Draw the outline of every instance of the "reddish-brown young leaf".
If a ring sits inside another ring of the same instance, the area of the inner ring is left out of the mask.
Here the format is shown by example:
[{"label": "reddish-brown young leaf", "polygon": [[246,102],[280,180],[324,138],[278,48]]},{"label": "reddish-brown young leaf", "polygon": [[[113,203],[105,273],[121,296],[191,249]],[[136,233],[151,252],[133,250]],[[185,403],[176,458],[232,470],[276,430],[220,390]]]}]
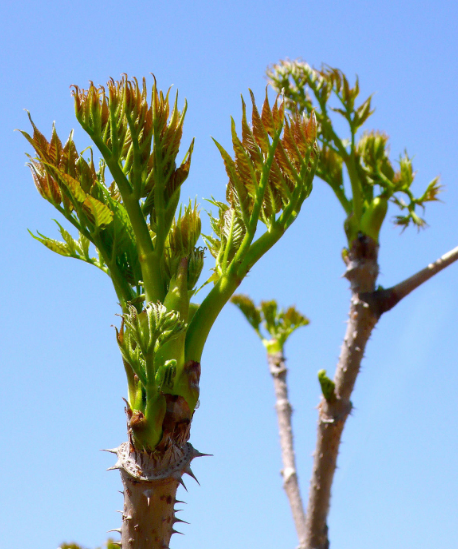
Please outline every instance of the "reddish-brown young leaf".
[{"label": "reddish-brown young leaf", "polygon": [[292,129],[289,122],[285,121],[284,127],[284,131],[282,141],[283,146],[291,163],[295,169],[300,169],[300,163],[297,158],[298,153]]},{"label": "reddish-brown young leaf", "polygon": [[268,99],[267,86],[266,88],[266,96],[263,105],[261,117],[262,122],[267,132],[272,139],[274,138],[275,130],[275,124],[272,113],[269,103]]},{"label": "reddish-brown young leaf", "polygon": [[167,183],[165,191],[165,195],[168,200],[179,187],[181,186],[188,176],[190,168],[194,144],[194,139],[193,139],[188,150],[187,155],[185,160],[172,175]]},{"label": "reddish-brown young leaf", "polygon": [[308,147],[306,141],[304,118],[297,112],[293,114],[291,121],[291,127],[294,140],[300,155],[304,158],[307,153]]},{"label": "reddish-brown young leaf", "polygon": [[54,204],[60,204],[62,199],[60,191],[56,182],[46,172],[40,162],[32,160],[28,165],[32,174],[33,180],[38,191],[42,197]]},{"label": "reddish-brown young leaf", "polygon": [[308,144],[312,144],[316,139],[317,135],[317,122],[316,118],[315,111],[312,111],[306,126],[305,135],[306,133],[306,139]]},{"label": "reddish-brown young leaf", "polygon": [[[243,146],[236,133],[235,124],[234,120],[232,119],[231,127],[233,148],[235,155],[235,163],[237,172],[244,188],[250,194],[254,197],[257,186],[256,174],[249,155]],[[242,200],[245,200],[242,189],[239,193]]]},{"label": "reddish-brown young leaf", "polygon": [[257,144],[252,131],[247,121],[246,112],[246,105],[242,96],[242,143],[245,149],[249,154],[257,170],[262,170],[262,152]]},{"label": "reddish-brown young leaf", "polygon": [[58,166],[59,170],[70,175],[70,176],[75,177],[76,173],[76,163],[78,159],[79,155],[76,149],[73,139],[73,130],[69,136],[62,150],[62,151]]},{"label": "reddish-brown young leaf", "polygon": [[62,145],[61,141],[58,136],[54,123],[52,129],[52,134],[50,142],[48,146],[48,155],[49,159],[54,165],[58,165],[60,157],[62,150]]},{"label": "reddish-brown young leaf", "polygon": [[283,203],[286,204],[289,199],[290,194],[294,188],[294,183],[284,174],[282,172],[276,160],[274,160],[272,164],[271,170],[269,176],[269,184],[273,185],[277,190],[281,197]]},{"label": "reddish-brown young leaf", "polygon": [[279,106],[278,105],[278,101],[280,96],[278,95],[276,99],[272,110],[272,114],[274,121],[276,130],[278,130],[282,125],[284,121],[284,113],[285,103],[282,99]]},{"label": "reddish-brown young leaf", "polygon": [[82,188],[85,193],[89,193],[92,187],[96,180],[96,175],[91,169],[91,167],[87,163],[81,155],[77,160],[76,167],[76,174]]},{"label": "reddish-brown young leaf", "polygon": [[291,182],[291,185],[295,186],[294,180],[295,182],[294,173],[292,169],[290,165],[291,161],[289,160],[282,141],[280,141],[276,149],[274,158],[278,164],[284,175],[287,180]]},{"label": "reddish-brown young leaf", "polygon": [[252,120],[253,134],[256,141],[259,146],[264,154],[267,155],[269,150],[270,145],[268,135],[265,129],[258,111],[255,102],[255,98],[253,93],[250,89],[250,94],[252,102]]},{"label": "reddish-brown young leaf", "polygon": [[102,128],[105,128],[107,124],[109,121],[109,113],[108,100],[105,93],[105,89],[102,85],[100,88],[101,92],[101,120]]}]

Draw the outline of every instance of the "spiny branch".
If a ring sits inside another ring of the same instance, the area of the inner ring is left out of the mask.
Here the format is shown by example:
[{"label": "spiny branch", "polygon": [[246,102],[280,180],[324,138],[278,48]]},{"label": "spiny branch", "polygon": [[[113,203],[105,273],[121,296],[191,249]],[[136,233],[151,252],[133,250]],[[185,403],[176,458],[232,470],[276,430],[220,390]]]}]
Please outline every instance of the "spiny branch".
[{"label": "spiny branch", "polygon": [[361,298],[368,302],[375,312],[380,316],[391,309],[414,290],[438,273],[453,263],[458,260],[458,246],[457,246],[423,269],[403,281],[388,289],[385,289],[374,292],[372,296],[366,296],[362,293]]}]

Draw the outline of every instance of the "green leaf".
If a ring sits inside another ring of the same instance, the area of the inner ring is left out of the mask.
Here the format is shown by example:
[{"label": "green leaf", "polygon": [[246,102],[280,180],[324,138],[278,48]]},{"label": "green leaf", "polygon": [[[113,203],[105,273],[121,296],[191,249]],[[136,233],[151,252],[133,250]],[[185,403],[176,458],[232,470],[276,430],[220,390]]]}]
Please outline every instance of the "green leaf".
[{"label": "green leaf", "polygon": [[90,221],[97,227],[103,227],[110,224],[113,219],[113,212],[104,204],[98,200],[89,195],[87,195],[83,203],[83,209],[87,215]]},{"label": "green leaf", "polygon": [[67,244],[50,238],[43,235],[37,231],[38,236],[34,235],[30,230],[28,230],[29,234],[36,240],[40,242],[52,251],[58,254],[63,256],[70,257],[72,254],[69,249]]},{"label": "green leaf", "polygon": [[86,194],[83,190],[79,182],[70,175],[59,170],[56,170],[58,177],[62,180],[74,199],[78,202],[82,203],[86,198]]},{"label": "green leaf", "polygon": [[236,294],[231,298],[231,302],[239,308],[239,309],[253,328],[258,332],[261,322],[261,316],[259,308],[256,307],[250,297],[246,295],[240,294]]},{"label": "green leaf", "polygon": [[374,112],[374,110],[371,111],[371,105],[372,95],[367,100],[358,107],[355,112],[354,115],[353,123],[355,127],[355,130],[364,124],[364,123]]}]

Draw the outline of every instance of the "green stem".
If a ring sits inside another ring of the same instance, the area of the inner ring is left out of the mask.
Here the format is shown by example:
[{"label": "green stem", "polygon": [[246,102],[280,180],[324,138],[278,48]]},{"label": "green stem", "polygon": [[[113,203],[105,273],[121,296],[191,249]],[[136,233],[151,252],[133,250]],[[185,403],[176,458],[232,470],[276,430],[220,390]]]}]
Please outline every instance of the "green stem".
[{"label": "green stem", "polygon": [[359,178],[356,170],[355,161],[355,157],[353,153],[348,158],[344,160],[346,165],[351,184],[353,200],[353,211],[355,216],[359,224],[362,214],[362,208],[363,204],[361,186]]},{"label": "green stem", "polygon": [[154,209],[156,216],[156,238],[155,247],[159,258],[162,257],[167,233],[165,232],[166,228],[165,215],[164,186],[164,180],[162,171],[162,167],[160,151],[160,139],[155,132],[154,141],[155,166],[154,201]]},{"label": "green stem", "polygon": [[154,249],[146,221],[142,213],[140,203],[134,198],[130,196],[123,201],[129,216],[136,239],[146,297],[147,302],[151,302],[164,301],[165,293],[160,265],[160,254]]},{"label": "green stem", "polygon": [[241,277],[223,275],[206,297],[196,312],[187,331],[185,347],[185,361],[193,360],[197,362],[200,362],[204,346],[209,333],[216,319],[224,306],[228,301],[241,282]]},{"label": "green stem", "polygon": [[281,237],[284,234],[285,230],[278,222],[271,226],[271,229],[265,233],[252,244],[238,268],[237,273],[239,278],[243,279],[251,268]]},{"label": "green stem", "polygon": [[147,223],[143,215],[140,204],[133,194],[131,186],[118,162],[106,145],[100,138],[88,132],[90,136],[101,153],[120,191],[126,211],[130,219],[133,231],[135,235],[138,251],[146,297],[147,302],[162,301],[165,294],[164,290],[159,258],[154,249]]}]

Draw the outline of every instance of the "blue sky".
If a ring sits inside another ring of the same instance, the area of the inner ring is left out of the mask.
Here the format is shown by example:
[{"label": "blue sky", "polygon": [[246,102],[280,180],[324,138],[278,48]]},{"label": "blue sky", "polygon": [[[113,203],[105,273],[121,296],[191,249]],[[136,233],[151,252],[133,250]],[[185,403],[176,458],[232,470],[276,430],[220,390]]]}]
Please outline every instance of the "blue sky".
[{"label": "blue sky", "polygon": [[[27,129],[26,107],[43,133],[49,134],[53,119],[63,137],[73,126],[80,151],[90,143],[75,121],[69,84],[105,83],[109,77],[155,75],[162,90],[172,84],[189,103],[183,144],[197,137],[191,173],[181,196],[223,198],[227,176],[210,135],[229,147],[231,116],[240,121],[240,94],[252,89],[260,102],[264,92],[266,67],[282,58],[303,58],[313,65],[330,64],[360,78],[362,99],[373,92],[376,111],[367,126],[388,132],[394,159],[406,148],[414,157],[418,190],[439,173],[445,186],[442,204],[432,204],[425,213],[430,227],[419,234],[410,228],[403,234],[387,222],[381,234],[380,283],[386,287],[401,280],[457,245],[458,211],[457,161],[458,9],[452,2],[271,1],[182,2],[66,2],[2,2],[1,63],[3,77],[0,143],[3,169],[0,217],[3,252],[1,275],[2,327],[0,397],[5,415],[0,427],[1,453],[0,527],[4,549],[56,549],[62,540],[74,540],[91,549],[105,541],[107,529],[119,527],[120,481],[116,473],[105,471],[113,457],[98,450],[115,446],[126,438],[122,399],[127,388],[112,325],[118,322],[115,296],[105,275],[85,265],[52,254],[29,237],[26,228],[56,236],[53,208],[40,198],[24,165],[27,143],[13,128]],[[458,420],[456,390],[458,383],[456,326],[458,319],[457,265],[452,266],[418,290],[382,319],[371,340],[353,398],[355,410],[346,427],[334,487],[329,527],[333,549],[458,547],[456,521],[458,482],[456,467]],[[204,352],[201,405],[194,418],[192,442],[201,451],[215,454],[194,465],[201,487],[189,480],[183,519],[192,523],[172,542],[172,548],[296,547],[296,538],[278,471],[281,467],[271,385],[262,346],[233,306],[227,306],[214,328]],[[298,219],[278,246],[254,268],[240,289],[257,300],[274,298],[284,306],[294,304],[311,319],[311,324],[293,336],[287,348],[299,475],[305,497],[311,470],[319,393],[316,372],[323,367],[333,373],[344,332],[349,296],[339,252],[344,245],[343,213],[329,190],[318,180]]]}]

